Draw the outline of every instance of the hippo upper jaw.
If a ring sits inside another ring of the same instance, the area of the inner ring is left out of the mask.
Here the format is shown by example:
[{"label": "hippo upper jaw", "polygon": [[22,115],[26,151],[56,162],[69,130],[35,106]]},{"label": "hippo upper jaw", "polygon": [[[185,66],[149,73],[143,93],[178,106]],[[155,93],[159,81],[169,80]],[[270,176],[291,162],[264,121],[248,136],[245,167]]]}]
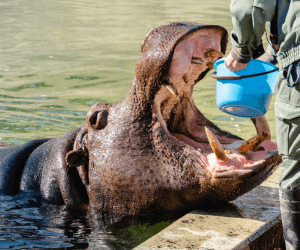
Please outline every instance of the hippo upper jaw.
[{"label": "hippo upper jaw", "polygon": [[[161,86],[154,99],[152,107],[152,117],[158,120],[159,125],[165,134],[176,137],[180,141],[184,143],[190,151],[196,151],[192,154],[198,154],[201,162],[211,174],[212,178],[237,177],[244,177],[254,175],[265,167],[264,163],[274,159],[280,162],[277,153],[277,145],[270,141],[270,131],[267,120],[263,117],[256,119],[252,119],[259,135],[249,141],[255,144],[252,148],[250,146],[247,152],[239,150],[245,142],[245,141],[238,137],[220,129],[207,119],[203,115],[196,106],[193,100],[193,88],[199,79],[211,69],[214,62],[223,55],[222,50],[223,31],[214,27],[210,27],[197,30],[183,37],[176,44],[170,65],[167,81],[162,83]],[[210,146],[214,143],[220,145],[221,150],[228,152],[215,153],[220,149],[215,149]],[[259,147],[259,141],[261,142],[265,140]],[[212,135],[213,139],[209,138]]]}]

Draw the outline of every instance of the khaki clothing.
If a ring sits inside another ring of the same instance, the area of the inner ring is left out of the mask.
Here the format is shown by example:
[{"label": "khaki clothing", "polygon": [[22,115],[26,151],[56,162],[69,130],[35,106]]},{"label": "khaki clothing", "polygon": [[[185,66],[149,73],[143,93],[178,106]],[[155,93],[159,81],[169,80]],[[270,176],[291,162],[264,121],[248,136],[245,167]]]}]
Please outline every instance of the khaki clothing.
[{"label": "khaki clothing", "polygon": [[232,0],[230,8],[232,19],[234,29],[231,34],[231,40],[233,47],[231,54],[235,60],[241,63],[248,63],[250,59],[259,57],[264,51],[262,44],[262,37],[267,26],[269,31],[272,31],[275,38],[277,37],[278,49],[272,44],[273,50],[268,50],[269,54],[275,54],[278,62],[280,71],[277,84],[277,89],[275,105],[277,140],[278,149],[283,158],[283,162],[281,165],[281,173],[280,186],[285,189],[300,189],[300,85],[298,82],[300,78],[300,2],[296,0],[249,0],[245,1],[237,0]]},{"label": "khaki clothing", "polygon": [[[300,189],[300,115],[299,110],[300,84],[295,85],[295,87],[291,88],[287,86],[287,74],[286,70],[281,70],[278,77],[277,88],[277,93],[275,105],[276,123],[276,132],[278,149],[283,161],[280,167],[281,171],[280,186],[284,189]],[[293,81],[291,77],[290,82]]]}]

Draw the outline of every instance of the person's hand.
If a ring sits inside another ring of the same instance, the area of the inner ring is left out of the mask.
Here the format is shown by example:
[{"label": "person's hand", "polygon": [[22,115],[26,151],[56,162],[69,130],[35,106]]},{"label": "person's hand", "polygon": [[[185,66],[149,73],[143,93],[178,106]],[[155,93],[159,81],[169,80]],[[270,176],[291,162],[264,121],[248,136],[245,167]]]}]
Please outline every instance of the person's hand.
[{"label": "person's hand", "polygon": [[267,62],[272,64],[275,65],[278,63],[276,56],[272,55],[269,55],[267,52],[265,53],[260,57],[258,58],[259,60]]},{"label": "person's hand", "polygon": [[246,68],[247,64],[248,63],[240,63],[234,59],[231,55],[230,53],[226,58],[225,61],[225,65],[229,70],[233,72],[236,71],[244,70]]}]

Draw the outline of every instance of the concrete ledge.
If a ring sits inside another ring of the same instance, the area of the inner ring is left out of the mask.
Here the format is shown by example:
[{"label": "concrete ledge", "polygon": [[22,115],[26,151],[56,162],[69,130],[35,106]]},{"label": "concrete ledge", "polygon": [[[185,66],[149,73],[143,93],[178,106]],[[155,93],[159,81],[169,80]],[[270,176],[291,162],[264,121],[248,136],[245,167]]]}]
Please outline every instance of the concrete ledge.
[{"label": "concrete ledge", "polygon": [[278,189],[278,184],[280,173],[279,168],[261,185],[233,202],[221,207],[207,210],[197,210],[187,214],[151,238],[133,249],[138,250],[163,249],[165,250],[176,249],[195,249],[208,250],[215,249],[222,250],[233,249],[237,250],[268,249],[280,248],[283,242],[281,219],[279,212]]},{"label": "concrete ledge", "polygon": [[203,210],[195,212],[186,215],[169,226],[153,237],[134,249],[146,250],[155,249],[200,249],[224,249],[231,249],[241,242],[254,231],[264,223],[262,222],[244,218],[238,218],[204,214]]},{"label": "concrete ledge", "polygon": [[245,250],[268,249],[273,249],[277,250],[281,249],[285,249],[285,242],[283,236],[283,231],[281,218],[281,214],[280,213],[274,217],[259,228],[239,244],[232,249],[235,250]]}]

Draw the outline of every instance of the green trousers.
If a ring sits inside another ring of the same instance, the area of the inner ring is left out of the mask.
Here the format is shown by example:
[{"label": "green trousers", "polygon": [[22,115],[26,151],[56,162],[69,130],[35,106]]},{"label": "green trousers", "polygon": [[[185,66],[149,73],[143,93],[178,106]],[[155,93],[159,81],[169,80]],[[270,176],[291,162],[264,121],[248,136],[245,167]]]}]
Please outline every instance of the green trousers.
[{"label": "green trousers", "polygon": [[276,99],[275,104],[276,126],[276,130],[277,142],[279,153],[282,157],[283,161],[280,167],[281,169],[280,186],[284,189],[300,189],[300,83],[299,83],[292,87],[287,87],[287,78],[289,79],[289,83],[292,84],[297,82],[297,73],[295,70],[296,64],[292,71],[293,74],[289,74],[288,69],[280,70],[278,78]]}]

